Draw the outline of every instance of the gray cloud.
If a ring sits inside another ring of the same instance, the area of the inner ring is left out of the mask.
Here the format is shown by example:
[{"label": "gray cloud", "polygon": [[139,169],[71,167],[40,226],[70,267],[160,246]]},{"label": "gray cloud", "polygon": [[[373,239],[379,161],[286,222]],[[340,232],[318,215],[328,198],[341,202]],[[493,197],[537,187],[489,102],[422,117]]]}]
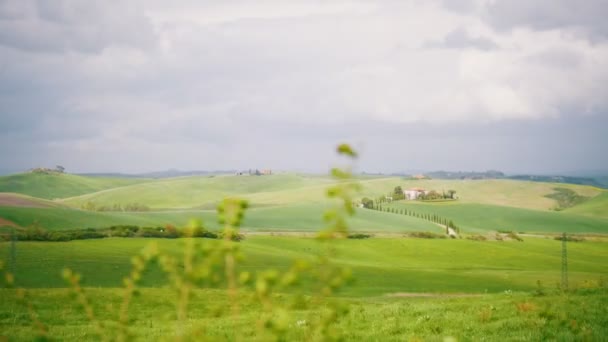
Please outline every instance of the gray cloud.
[{"label": "gray cloud", "polygon": [[605,40],[608,36],[608,23],[605,19],[605,15],[608,11],[608,0],[588,0],[582,1],[560,0],[504,0],[490,1],[468,0],[439,0],[446,9],[465,15],[476,15],[494,28],[502,31],[520,28],[526,28],[534,30],[569,30],[577,34],[581,34],[595,40],[600,39]]},{"label": "gray cloud", "polygon": [[602,0],[573,1],[567,0],[539,0],[535,1],[517,0],[491,2],[486,9],[487,13],[486,18],[493,26],[502,29],[510,29],[521,26],[542,30],[558,29],[568,27],[582,29],[592,36],[608,38],[608,22],[604,16],[608,11],[608,1]]},{"label": "gray cloud", "polygon": [[156,45],[155,33],[149,21],[134,2],[102,1],[94,1],[60,0],[56,1],[32,0],[9,1],[4,0],[0,7],[0,44],[23,50],[53,52],[74,51],[84,53],[97,53],[107,47],[116,45],[134,48],[150,48]]},{"label": "gray cloud", "polygon": [[481,37],[472,37],[464,28],[460,27],[450,32],[440,41],[432,41],[425,43],[424,47],[429,48],[442,48],[453,49],[474,48],[487,51],[488,50],[492,50],[499,47],[492,40]]},{"label": "gray cloud", "polygon": [[[164,2],[125,2],[19,1],[0,1],[0,159],[18,167],[63,164],[76,171],[143,171],[166,168],[228,168],[267,167],[322,170],[331,161],[334,143],[351,140],[365,151],[360,167],[370,170],[392,170],[418,168],[481,168],[530,169],[567,166],[568,161],[556,155],[546,155],[546,164],[536,165],[542,151],[552,146],[575,153],[578,161],[604,167],[607,161],[587,155],[607,142],[597,131],[608,113],[608,100],[603,93],[608,80],[608,44],[583,35],[569,35],[544,24],[526,24],[514,14],[509,24],[495,22],[491,8],[479,6],[477,1],[450,2],[450,10],[425,2],[389,2],[371,5],[366,2],[237,2],[209,4],[197,1],[185,2],[179,6]],[[577,128],[576,143],[557,137],[571,134],[572,126]],[[561,23],[566,31],[574,25]]]}]

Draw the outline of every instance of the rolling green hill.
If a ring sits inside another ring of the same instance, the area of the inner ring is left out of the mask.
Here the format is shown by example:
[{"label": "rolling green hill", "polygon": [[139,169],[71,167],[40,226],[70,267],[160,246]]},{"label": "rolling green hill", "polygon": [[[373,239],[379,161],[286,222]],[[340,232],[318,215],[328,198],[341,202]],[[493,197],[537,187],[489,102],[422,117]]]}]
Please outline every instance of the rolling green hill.
[{"label": "rolling green hill", "polygon": [[144,182],[145,179],[87,177],[68,174],[50,173],[22,173],[13,175],[5,176],[0,177],[0,192],[6,192],[23,194],[44,199],[54,199],[75,196],[117,187]]}]

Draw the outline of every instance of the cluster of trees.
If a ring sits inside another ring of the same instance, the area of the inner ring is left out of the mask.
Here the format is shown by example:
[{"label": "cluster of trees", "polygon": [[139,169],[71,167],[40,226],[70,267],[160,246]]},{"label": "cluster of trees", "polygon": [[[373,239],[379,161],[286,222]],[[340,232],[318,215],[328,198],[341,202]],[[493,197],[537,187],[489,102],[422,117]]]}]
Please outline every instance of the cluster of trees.
[{"label": "cluster of trees", "polygon": [[429,176],[438,179],[469,179],[473,180],[482,179],[498,179],[505,178],[505,174],[503,172],[496,170],[489,170],[484,172],[467,172],[459,171],[455,172],[441,171],[437,171],[428,173]]},{"label": "cluster of trees", "polygon": [[[383,195],[375,199],[364,197],[361,202],[364,207],[370,209],[375,209],[379,207],[383,204],[398,200],[405,200],[405,193],[401,187],[402,186],[396,186],[392,192],[387,195]],[[423,200],[432,200],[451,199],[455,199],[456,190],[449,190],[446,192],[439,193],[434,190],[427,193],[423,193],[418,196],[418,199]]]},{"label": "cluster of trees", "polygon": [[446,192],[439,193],[434,190],[432,190],[427,193],[423,193],[418,196],[418,199],[423,200],[435,200],[450,199],[454,199],[454,196],[456,192],[455,190],[449,190]]},{"label": "cluster of trees", "polygon": [[554,193],[543,196],[557,201],[557,206],[552,209],[557,211],[572,207],[583,202],[587,201],[590,197],[582,196],[571,189],[565,188],[554,188]]},{"label": "cluster of trees", "polygon": [[103,212],[108,211],[131,212],[143,212],[151,210],[147,205],[134,202],[135,203],[128,203],[123,205],[118,203],[119,204],[107,205],[96,205],[94,202],[88,201],[81,205],[81,209],[89,211],[96,211]]},{"label": "cluster of trees", "polygon": [[63,166],[59,165],[57,165],[54,169],[42,167],[34,168],[29,171],[33,173],[52,174],[62,174],[65,172],[65,168]]},{"label": "cluster of trees", "polygon": [[[89,239],[97,239],[111,237],[136,238],[179,238],[188,237],[218,239],[224,238],[223,233],[209,231],[201,227],[182,229],[177,228],[171,225],[167,225],[163,227],[141,227],[133,225],[118,225],[105,228],[90,228],[73,230],[53,231],[49,231],[36,225],[23,229],[15,230],[15,239],[21,241],[65,241]],[[0,235],[0,240],[10,241],[13,237],[11,233]],[[232,236],[232,241],[241,241],[245,237],[241,234]]]},{"label": "cluster of trees", "polygon": [[411,232],[407,234],[407,236],[415,238],[434,239],[446,239],[446,235],[442,234],[439,234],[431,232]]}]

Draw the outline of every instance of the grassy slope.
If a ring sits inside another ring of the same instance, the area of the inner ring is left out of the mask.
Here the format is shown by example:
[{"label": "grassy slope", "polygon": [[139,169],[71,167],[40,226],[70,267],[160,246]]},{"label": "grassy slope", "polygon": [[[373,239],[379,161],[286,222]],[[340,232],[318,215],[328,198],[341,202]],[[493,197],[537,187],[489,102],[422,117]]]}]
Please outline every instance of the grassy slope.
[{"label": "grassy slope", "polygon": [[608,219],[599,217],[593,217],[571,214],[564,212],[542,211],[490,205],[457,203],[451,202],[445,203],[423,203],[415,201],[398,201],[389,206],[397,208],[405,208],[420,213],[435,214],[452,220],[466,232],[478,232],[504,230],[520,232],[561,232],[584,233],[608,233]]},{"label": "grassy slope", "polygon": [[[533,290],[538,280],[550,288],[559,281],[561,266],[561,242],[547,239],[529,238],[522,242],[477,242],[461,240],[388,239],[376,238],[367,240],[344,240],[334,244],[337,255],[336,262],[352,268],[357,281],[343,293],[348,296],[365,297],[398,292],[499,292],[507,290]],[[130,271],[130,257],[153,240],[151,239],[114,239],[76,241],[61,243],[20,242],[17,246],[17,279],[20,284],[27,287],[60,287],[65,285],[59,275],[63,267],[70,267],[84,275],[84,284],[88,286],[114,287],[120,286],[122,278]],[[320,244],[313,239],[264,236],[249,237],[240,244],[246,257],[242,268],[253,272],[271,267],[286,269],[294,259],[309,259],[321,250]],[[608,261],[608,249],[605,242],[569,243],[569,275],[572,286],[608,276],[608,271],[604,266]],[[145,286],[158,286],[164,284],[164,276],[157,270],[151,270],[143,281]],[[157,240],[163,250],[176,253],[182,249],[184,240]],[[0,255],[8,255],[9,243],[0,243]],[[205,240],[209,243],[219,243],[214,240]]]},{"label": "grassy slope", "polygon": [[564,212],[592,216],[603,217],[608,218],[608,191],[601,194],[586,202],[576,206],[568,209]]},{"label": "grassy slope", "polygon": [[67,174],[22,173],[18,174],[0,177],[0,192],[9,192],[18,193],[45,199],[54,199],[80,195],[107,189],[143,182],[147,180],[139,179],[90,177]]},{"label": "grassy slope", "polygon": [[[0,207],[0,216],[17,224],[24,227],[36,222],[41,226],[50,230],[73,229],[91,227],[104,227],[121,224],[130,224],[144,226],[161,226],[169,223],[178,226],[184,226],[190,219],[195,218],[201,219],[206,226],[212,229],[218,228],[216,222],[216,215],[214,211],[171,211],[132,213],[114,212],[91,212],[73,209],[57,208],[22,208]],[[316,231],[323,227],[321,216],[325,207],[320,204],[271,207],[252,209],[247,211],[243,225],[245,230],[280,231]],[[409,217],[369,211],[370,210],[358,210],[358,214],[353,217],[351,224],[352,230],[379,232],[420,231],[439,231],[438,227],[426,221]]]},{"label": "grassy slope", "polygon": [[[322,185],[331,182],[326,178],[301,176],[293,174],[254,177],[246,176],[220,176],[212,177],[204,176],[184,177],[167,179],[89,194],[64,200],[68,204],[78,206],[85,202],[90,201],[100,205],[111,205],[117,203],[126,203],[133,202],[142,203],[154,208],[191,208],[216,203],[223,198],[229,196],[253,196],[257,194],[263,197],[263,193],[284,191],[281,196],[274,196],[274,204],[284,203],[283,197],[289,197],[290,192],[286,190],[302,188],[308,190],[311,186],[314,198],[322,198]],[[263,201],[254,201],[254,204],[268,204]],[[289,200],[292,204],[295,200]],[[318,191],[313,190],[318,187]]]}]

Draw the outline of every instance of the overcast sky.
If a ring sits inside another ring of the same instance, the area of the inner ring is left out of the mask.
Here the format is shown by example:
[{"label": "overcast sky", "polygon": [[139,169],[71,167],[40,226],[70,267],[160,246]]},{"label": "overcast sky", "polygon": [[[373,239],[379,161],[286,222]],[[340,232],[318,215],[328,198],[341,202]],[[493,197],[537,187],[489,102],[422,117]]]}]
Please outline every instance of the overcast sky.
[{"label": "overcast sky", "polygon": [[475,170],[498,169],[507,172],[555,173],[577,170],[608,170],[608,0],[550,0],[288,1],[226,1],[0,0],[0,170],[21,170],[38,166],[64,165],[69,172],[138,172],[169,169],[232,169],[269,168],[287,170],[324,171],[333,161],[333,147],[340,142],[350,142],[363,153],[357,165],[359,171],[446,170]]}]

